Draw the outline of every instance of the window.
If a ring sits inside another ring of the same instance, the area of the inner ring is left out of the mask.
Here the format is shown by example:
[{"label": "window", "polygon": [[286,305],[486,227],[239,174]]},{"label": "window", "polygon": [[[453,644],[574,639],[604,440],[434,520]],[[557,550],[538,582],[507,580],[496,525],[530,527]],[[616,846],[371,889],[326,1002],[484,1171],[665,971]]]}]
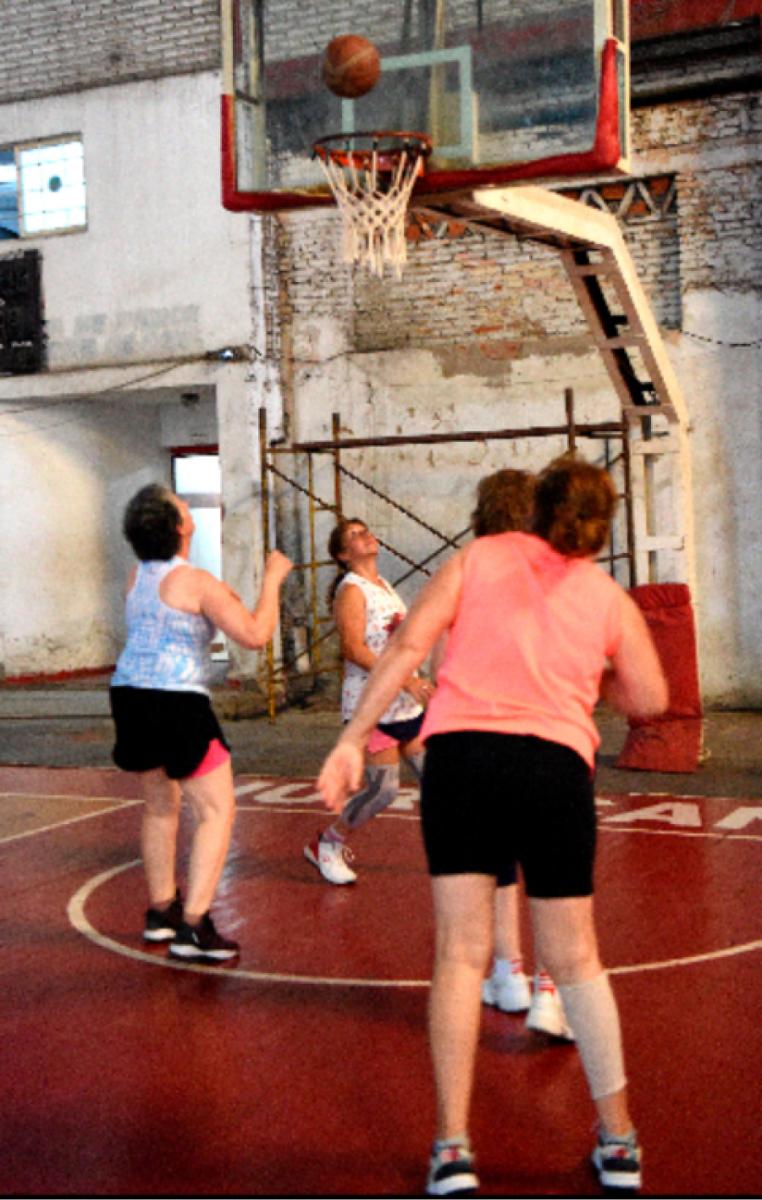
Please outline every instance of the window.
[{"label": "window", "polygon": [[[218,578],[222,578],[222,511],[220,462],[216,450],[197,448],[198,452],[190,450],[175,450],[172,455],[173,488],[176,494],[188,503],[195,526],[189,557],[190,563],[210,572]],[[226,662],[228,654],[225,636],[218,630],[211,647],[212,660]]]},{"label": "window", "polygon": [[28,237],[48,233],[82,229],[86,227],[86,193],[84,169],[84,148],[81,139],[70,136],[55,140],[0,148],[0,239]]}]

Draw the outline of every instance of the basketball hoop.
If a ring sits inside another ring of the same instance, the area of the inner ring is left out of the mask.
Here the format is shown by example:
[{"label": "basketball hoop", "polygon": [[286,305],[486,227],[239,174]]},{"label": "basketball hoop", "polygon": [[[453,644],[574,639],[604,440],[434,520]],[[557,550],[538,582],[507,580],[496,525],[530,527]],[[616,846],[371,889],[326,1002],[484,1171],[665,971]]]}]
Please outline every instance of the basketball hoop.
[{"label": "basketball hoop", "polygon": [[399,280],[406,258],[405,219],[412,190],[417,178],[424,173],[425,161],[432,149],[432,139],[426,134],[405,132],[360,132],[331,135],[314,142],[314,154],[319,160],[335,198],[342,218],[343,232],[342,254],[344,262],[360,264],[380,278],[388,264]]}]

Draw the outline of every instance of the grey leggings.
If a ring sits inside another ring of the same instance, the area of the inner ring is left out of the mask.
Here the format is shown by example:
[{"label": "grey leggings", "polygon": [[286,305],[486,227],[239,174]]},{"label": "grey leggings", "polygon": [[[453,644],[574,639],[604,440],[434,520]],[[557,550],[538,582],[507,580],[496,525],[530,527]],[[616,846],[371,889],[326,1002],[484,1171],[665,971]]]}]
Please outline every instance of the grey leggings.
[{"label": "grey leggings", "polygon": [[[365,770],[364,787],[348,801],[341,813],[340,822],[350,829],[357,829],[386,808],[394,801],[399,789],[399,763],[366,766]],[[424,756],[422,752],[405,760],[420,782]]]}]

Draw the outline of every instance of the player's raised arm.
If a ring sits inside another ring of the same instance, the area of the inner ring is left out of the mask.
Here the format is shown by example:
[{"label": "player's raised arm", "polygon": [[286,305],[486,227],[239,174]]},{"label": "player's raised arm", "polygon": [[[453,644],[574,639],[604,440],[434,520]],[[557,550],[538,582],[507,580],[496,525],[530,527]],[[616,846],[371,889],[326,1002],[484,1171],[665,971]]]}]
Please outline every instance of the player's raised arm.
[{"label": "player's raised arm", "polygon": [[260,595],[253,610],[249,610],[229,587],[212,576],[205,573],[202,583],[199,600],[200,610],[216,627],[239,644],[250,649],[260,649],[272,638],[278,620],[280,587],[292,568],[290,560],[278,550],[274,550],[267,556]]}]

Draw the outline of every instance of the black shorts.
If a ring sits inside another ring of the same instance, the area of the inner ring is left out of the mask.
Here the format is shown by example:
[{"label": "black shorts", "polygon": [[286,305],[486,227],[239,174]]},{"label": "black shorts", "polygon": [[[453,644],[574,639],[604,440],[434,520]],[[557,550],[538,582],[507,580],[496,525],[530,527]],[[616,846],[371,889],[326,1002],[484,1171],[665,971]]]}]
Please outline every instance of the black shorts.
[{"label": "black shorts", "polygon": [[401,743],[412,741],[419,735],[426,712],[422,712],[415,717],[404,720],[378,724],[377,728],[387,736]]},{"label": "black shorts", "polygon": [[116,740],[112,755],[115,765],[126,771],[137,773],[162,767],[171,779],[182,779],[192,774],[204,759],[210,743],[216,738],[229,749],[208,697],[202,693],[135,688],[120,686],[110,688],[111,710],[115,725]]},{"label": "black shorts", "polygon": [[575,751],[563,745],[530,736],[470,731],[433,735],[427,741],[421,796],[421,809],[424,840],[431,876],[472,873],[493,875],[501,884],[511,882],[511,871],[517,861],[521,868],[527,894],[540,899],[592,895],[596,834],[593,776],[587,764]]}]

